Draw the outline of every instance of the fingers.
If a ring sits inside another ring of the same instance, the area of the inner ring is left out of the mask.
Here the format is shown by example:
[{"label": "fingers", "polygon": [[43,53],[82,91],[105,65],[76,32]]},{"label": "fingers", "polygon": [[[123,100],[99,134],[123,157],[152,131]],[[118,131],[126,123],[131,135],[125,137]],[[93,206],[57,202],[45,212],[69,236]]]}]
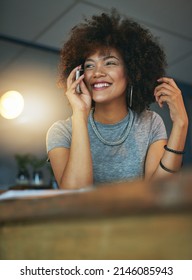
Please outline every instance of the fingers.
[{"label": "fingers", "polygon": [[67,89],[70,90],[75,91],[77,87],[78,84],[83,80],[84,76],[84,74],[80,76],[76,81],[75,79],[76,75],[76,71],[81,68],[81,65],[80,65],[76,67],[71,71],[71,72],[67,79]]},{"label": "fingers", "polygon": [[75,76],[76,71],[79,69],[79,66],[78,66],[74,68],[69,75],[67,79],[67,87],[71,87],[69,86],[74,82]]},{"label": "fingers", "polygon": [[81,93],[88,95],[90,95],[90,94],[86,86],[86,84],[85,84],[83,79],[82,79],[79,84],[81,89]]},{"label": "fingers", "polygon": [[181,95],[181,91],[180,90],[176,84],[174,80],[166,77],[164,77],[159,79],[158,78],[158,82],[162,83],[156,87],[154,93],[155,98],[157,103],[158,103],[160,107],[162,107],[164,102],[170,103],[173,99],[179,95]]},{"label": "fingers", "polygon": [[178,88],[178,87],[174,80],[172,78],[162,77],[160,78],[156,81],[163,83],[169,84],[175,88],[179,89]]},{"label": "fingers", "polygon": [[73,86],[76,90],[77,86],[77,85],[81,85],[82,82],[84,78],[84,74],[82,74],[78,79],[73,82]]},{"label": "fingers", "polygon": [[159,85],[155,88],[154,95],[156,100],[160,107],[162,107],[164,102],[168,104],[171,119],[173,123],[179,125],[180,127],[187,124],[188,123],[188,119],[183,99],[181,90],[179,89],[174,80],[169,78],[164,77],[159,79],[158,78]]},{"label": "fingers", "polygon": [[70,86],[75,80],[76,75],[76,71],[81,68],[81,65],[80,65],[76,67],[72,70],[67,79],[67,86],[70,87]]}]

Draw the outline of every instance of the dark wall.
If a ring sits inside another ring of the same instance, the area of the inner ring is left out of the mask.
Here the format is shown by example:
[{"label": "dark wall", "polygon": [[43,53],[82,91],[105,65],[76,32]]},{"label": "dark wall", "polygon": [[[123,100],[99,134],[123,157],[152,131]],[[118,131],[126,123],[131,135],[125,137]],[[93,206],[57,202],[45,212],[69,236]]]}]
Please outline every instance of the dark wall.
[{"label": "dark wall", "polygon": [[186,152],[184,156],[184,165],[192,165],[192,86],[190,85],[185,84],[181,83],[178,83],[179,86],[182,91],[185,104],[189,120],[189,126],[186,143],[185,150]]}]

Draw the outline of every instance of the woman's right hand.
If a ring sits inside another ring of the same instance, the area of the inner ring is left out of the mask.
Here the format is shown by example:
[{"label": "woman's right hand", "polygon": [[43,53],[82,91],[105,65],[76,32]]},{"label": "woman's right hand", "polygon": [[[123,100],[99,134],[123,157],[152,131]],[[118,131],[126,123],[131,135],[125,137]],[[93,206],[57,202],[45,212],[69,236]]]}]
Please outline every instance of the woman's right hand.
[{"label": "woman's right hand", "polygon": [[[71,72],[67,79],[67,89],[66,93],[65,93],[69,101],[73,111],[73,113],[79,112],[86,113],[88,117],[91,107],[92,99],[90,93],[87,88],[83,80],[84,76],[84,74],[80,76],[76,81],[75,79],[75,75],[78,68],[79,70],[80,66],[79,66],[74,69]],[[81,89],[81,93],[78,93],[76,89],[78,84],[79,84]]]}]

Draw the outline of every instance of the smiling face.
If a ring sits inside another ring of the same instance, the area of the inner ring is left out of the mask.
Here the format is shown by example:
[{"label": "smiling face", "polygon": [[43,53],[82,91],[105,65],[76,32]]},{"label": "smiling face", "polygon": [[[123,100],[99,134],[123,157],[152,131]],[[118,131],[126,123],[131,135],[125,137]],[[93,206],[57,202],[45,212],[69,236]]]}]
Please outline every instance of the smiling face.
[{"label": "smiling face", "polygon": [[110,49],[110,51],[101,52],[100,50],[89,56],[86,60],[84,66],[85,82],[92,96],[92,99],[97,103],[115,102],[119,101],[124,103],[126,103],[126,90],[128,82],[124,63],[122,58],[119,52],[114,49]]}]

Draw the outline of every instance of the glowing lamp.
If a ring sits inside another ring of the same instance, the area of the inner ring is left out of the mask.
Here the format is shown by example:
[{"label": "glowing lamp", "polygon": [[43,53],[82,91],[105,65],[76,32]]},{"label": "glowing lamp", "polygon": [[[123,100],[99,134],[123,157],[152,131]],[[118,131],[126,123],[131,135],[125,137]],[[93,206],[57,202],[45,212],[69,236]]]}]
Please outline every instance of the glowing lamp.
[{"label": "glowing lamp", "polygon": [[15,91],[9,91],[7,92],[1,96],[0,101],[0,113],[4,118],[8,119],[12,119],[16,118],[22,113],[24,106],[24,100],[22,96],[19,92]]}]

